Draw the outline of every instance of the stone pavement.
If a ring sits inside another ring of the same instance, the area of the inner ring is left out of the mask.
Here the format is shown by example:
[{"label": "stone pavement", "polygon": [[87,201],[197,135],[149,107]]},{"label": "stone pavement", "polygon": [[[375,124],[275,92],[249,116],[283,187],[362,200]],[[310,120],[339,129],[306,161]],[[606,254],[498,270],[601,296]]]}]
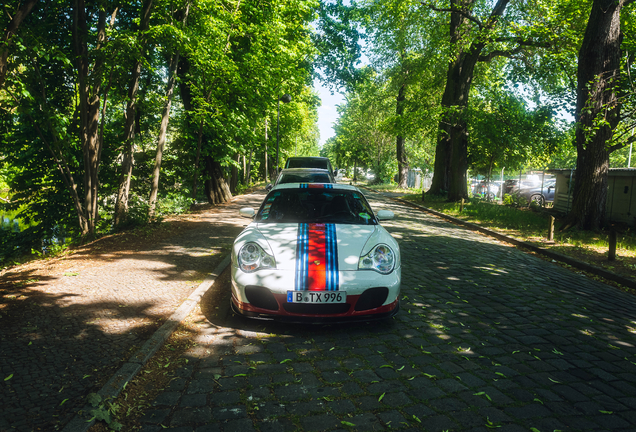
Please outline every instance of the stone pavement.
[{"label": "stone pavement", "polygon": [[[85,403],[87,394],[98,390],[125,361],[174,311],[228,252],[233,240],[246,224],[247,220],[236,217],[239,208],[247,205],[258,206],[265,195],[258,193],[236,197],[231,203],[190,215],[188,229],[147,249],[91,255],[91,260],[79,259],[80,254],[65,258],[62,271],[58,265],[53,274],[37,268],[23,281],[17,282],[17,275],[5,274],[0,281],[0,431],[57,430],[64,426]],[[92,248],[99,250],[99,241]],[[41,267],[51,264],[43,261]]]},{"label": "stone pavement", "polygon": [[[401,313],[386,322],[309,326],[245,320],[227,312],[228,300],[212,304],[205,297],[194,320],[200,323],[196,347],[185,354],[189,360],[142,418],[143,432],[277,431],[378,430],[471,431],[636,431],[636,297],[625,293],[486,237],[368,192],[373,208],[394,210],[397,218],[384,224],[401,243],[403,274]],[[226,313],[212,314],[216,307],[224,307]]]}]

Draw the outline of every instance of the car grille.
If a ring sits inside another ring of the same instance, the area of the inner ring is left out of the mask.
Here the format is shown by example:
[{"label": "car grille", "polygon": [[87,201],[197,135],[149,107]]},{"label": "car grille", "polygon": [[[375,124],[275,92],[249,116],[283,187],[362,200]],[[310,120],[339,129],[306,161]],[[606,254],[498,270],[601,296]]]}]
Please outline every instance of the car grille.
[{"label": "car grille", "polygon": [[286,311],[290,313],[299,314],[330,315],[328,314],[340,314],[348,312],[351,305],[347,303],[327,304],[311,304],[289,303],[284,303],[283,306]]}]

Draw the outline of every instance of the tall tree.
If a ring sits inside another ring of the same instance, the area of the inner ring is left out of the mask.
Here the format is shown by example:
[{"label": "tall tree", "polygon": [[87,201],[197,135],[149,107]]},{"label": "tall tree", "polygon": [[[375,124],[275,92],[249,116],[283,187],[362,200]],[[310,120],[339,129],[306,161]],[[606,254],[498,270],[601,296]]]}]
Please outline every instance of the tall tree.
[{"label": "tall tree", "polygon": [[[523,2],[515,3],[516,9],[505,17],[510,0],[497,0],[494,4],[472,0],[450,0],[450,8],[440,8],[430,5],[433,10],[450,13],[449,39],[450,43],[450,51],[445,89],[441,101],[443,112],[439,125],[439,132],[436,149],[434,175],[429,193],[436,194],[448,193],[448,199],[454,201],[467,196],[467,182],[466,176],[468,147],[467,108],[477,64],[481,62],[487,63],[498,57],[510,57],[532,47],[550,47],[552,36],[540,26],[535,26],[528,22],[529,17],[525,13],[526,6]],[[534,7],[536,16],[541,5]],[[514,22],[523,22],[524,25],[518,25]]]},{"label": "tall tree", "polygon": [[608,186],[609,154],[623,147],[625,143],[612,142],[614,132],[620,121],[621,102],[618,93],[620,82],[621,56],[621,44],[623,37],[621,30],[621,12],[635,0],[594,0],[582,44],[579,52],[576,115],[577,125],[575,137],[577,152],[577,159],[572,209],[563,229],[575,226],[585,229],[596,230],[601,226],[605,213]]},{"label": "tall tree", "polygon": [[[168,80],[158,139],[155,159],[155,163],[152,175],[152,180],[149,201],[149,216],[153,217],[155,212],[155,208],[159,186],[159,180],[164,148],[166,142],[168,126],[174,91],[177,76],[177,70],[180,58],[181,48],[177,47],[170,60]],[[191,5],[189,1],[185,6],[182,23],[185,27],[189,11]]]},{"label": "tall tree", "polygon": [[128,210],[128,202],[133,166],[133,154],[135,130],[135,120],[137,113],[137,95],[139,88],[139,81],[145,53],[147,49],[147,31],[149,26],[153,0],[144,0],[140,13],[136,44],[133,49],[136,53],[135,60],[130,73],[127,102],[125,115],[124,138],[124,146],[122,166],[118,192],[115,207],[114,224],[118,225],[126,221]]}]

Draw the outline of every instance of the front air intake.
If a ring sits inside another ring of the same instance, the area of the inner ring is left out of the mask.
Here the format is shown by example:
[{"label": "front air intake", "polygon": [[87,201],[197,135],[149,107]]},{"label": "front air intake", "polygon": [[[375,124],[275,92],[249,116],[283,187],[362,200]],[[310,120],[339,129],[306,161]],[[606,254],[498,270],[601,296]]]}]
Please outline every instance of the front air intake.
[{"label": "front air intake", "polygon": [[387,287],[376,287],[365,290],[358,300],[355,306],[355,311],[361,311],[373,309],[377,308],[383,305],[388,297],[389,291]]}]

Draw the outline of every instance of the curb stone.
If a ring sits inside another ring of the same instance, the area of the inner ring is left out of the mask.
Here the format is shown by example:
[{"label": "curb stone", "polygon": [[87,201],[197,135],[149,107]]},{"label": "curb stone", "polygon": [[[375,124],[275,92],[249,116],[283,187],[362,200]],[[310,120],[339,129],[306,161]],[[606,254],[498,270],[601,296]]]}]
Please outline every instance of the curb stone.
[{"label": "curb stone", "polygon": [[[226,269],[230,262],[230,257],[228,254],[207,278],[198,286],[167,320],[138,351],[133,354],[130,358],[97,393],[103,398],[116,398],[126,385],[135,377],[145,363],[155,354],[181,322],[196,306],[202,297],[212,286],[221,273]],[[91,418],[88,414],[93,407],[86,404],[62,430],[62,432],[85,432],[95,424],[95,420]]]},{"label": "curb stone", "polygon": [[522,241],[483,227],[445,214],[418,204],[407,200],[388,196],[380,192],[373,191],[372,189],[364,188],[370,191],[377,193],[391,199],[432,214],[456,224],[461,225],[471,230],[480,232],[487,235],[512,244],[518,247],[522,247],[569,265],[576,268],[618,283],[632,289],[636,289],[636,282],[612,272],[565,255],[560,254],[538,246]]}]

